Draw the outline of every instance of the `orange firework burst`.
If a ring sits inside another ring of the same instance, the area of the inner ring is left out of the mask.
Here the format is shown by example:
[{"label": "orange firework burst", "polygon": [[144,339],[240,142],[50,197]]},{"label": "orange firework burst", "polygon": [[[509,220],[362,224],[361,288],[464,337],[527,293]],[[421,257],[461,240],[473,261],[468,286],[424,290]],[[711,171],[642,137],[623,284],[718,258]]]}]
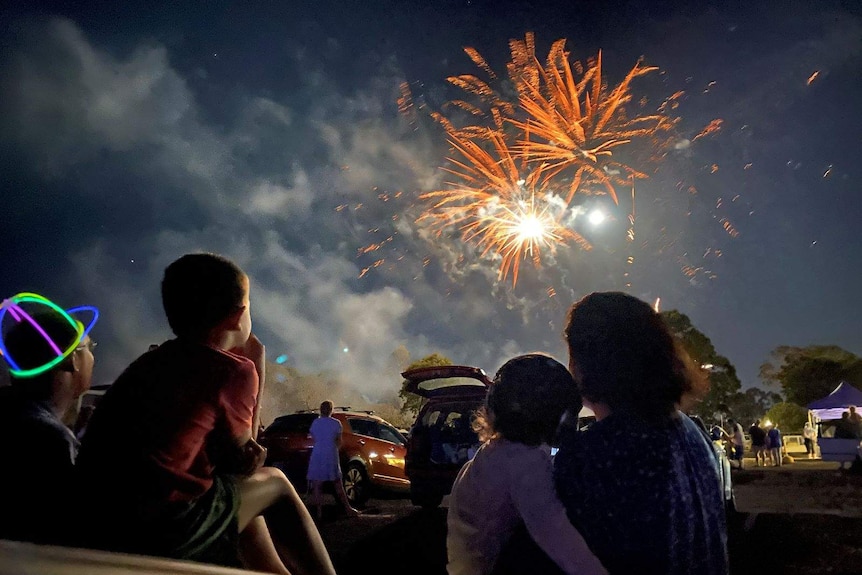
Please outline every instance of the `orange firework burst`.
[{"label": "orange firework burst", "polygon": [[546,163],[545,177],[551,179],[563,175],[568,169],[571,176],[566,202],[570,202],[575,194],[589,184],[599,184],[618,203],[614,184],[625,184],[636,178],[647,178],[646,174],[613,157],[615,150],[638,139],[652,140],[650,148],[658,147],[660,135],[670,130],[674,122],[662,112],[631,117],[626,112],[626,105],[632,101],[631,81],[658,69],[637,63],[620,83],[610,90],[602,79],[602,52],[585,68],[577,61],[573,72],[563,40],[553,43],[544,68],[535,60],[542,81],[537,87],[528,82],[523,83],[519,98],[520,107],[527,115],[526,120],[512,120],[521,131],[519,152],[531,162]]},{"label": "orange firework burst", "polygon": [[521,260],[531,257],[535,265],[539,265],[543,248],[553,250],[559,244],[575,242],[585,249],[590,249],[589,243],[581,236],[561,223],[565,209],[556,196],[547,191],[548,182],[543,177],[540,168],[523,174],[500,132],[488,130],[486,136],[492,147],[492,154],[470,139],[450,134],[450,143],[462,158],[450,160],[455,167],[446,169],[459,180],[449,183],[449,189],[422,194],[419,199],[431,202],[432,206],[420,216],[419,220],[429,220],[438,227],[438,234],[451,225],[458,228],[464,241],[476,243],[482,250],[483,255],[493,252],[502,258],[498,277],[505,279],[511,271],[516,285]]},{"label": "orange firework burst", "polygon": [[502,258],[499,277],[504,280],[511,270],[516,285],[520,261],[530,256],[538,266],[541,248],[555,249],[559,245],[571,242],[588,249],[590,244],[571,228],[577,211],[571,206],[575,194],[603,190],[618,204],[615,185],[633,185],[634,179],[648,177],[613,154],[636,140],[650,140],[649,150],[655,153],[661,135],[674,125],[663,104],[655,114],[628,116],[626,108],[633,98],[629,88],[633,79],[657,69],[636,64],[621,83],[610,89],[602,78],[601,53],[585,67],[578,62],[570,63],[564,40],[555,41],[543,66],[536,57],[534,36],[529,32],[523,40],[510,40],[511,59],[506,67],[510,92],[514,88],[515,102],[505,96],[507,88],[480,54],[470,47],[464,51],[489,78],[487,82],[473,75],[452,76],[447,80],[470,95],[475,103],[462,99],[450,101],[446,108],[455,109],[471,119],[461,127],[441,113],[433,114],[449,135],[450,143],[461,158],[451,160],[455,168],[446,170],[459,179],[447,189],[423,194],[419,198],[432,204],[418,220],[432,220],[440,229],[457,226],[464,240],[478,244],[484,256],[493,252]]}]

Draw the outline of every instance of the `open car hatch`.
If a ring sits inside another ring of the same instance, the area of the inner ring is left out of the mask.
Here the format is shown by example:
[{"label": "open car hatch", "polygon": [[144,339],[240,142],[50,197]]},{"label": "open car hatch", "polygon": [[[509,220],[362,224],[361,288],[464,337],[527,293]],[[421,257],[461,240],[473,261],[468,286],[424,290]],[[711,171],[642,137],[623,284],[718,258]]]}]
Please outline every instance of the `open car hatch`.
[{"label": "open car hatch", "polygon": [[448,365],[417,368],[403,372],[402,376],[409,382],[405,390],[426,398],[443,396],[454,397],[460,396],[469,397],[485,396],[488,386],[492,383],[483,370],[479,368],[466,366]]}]

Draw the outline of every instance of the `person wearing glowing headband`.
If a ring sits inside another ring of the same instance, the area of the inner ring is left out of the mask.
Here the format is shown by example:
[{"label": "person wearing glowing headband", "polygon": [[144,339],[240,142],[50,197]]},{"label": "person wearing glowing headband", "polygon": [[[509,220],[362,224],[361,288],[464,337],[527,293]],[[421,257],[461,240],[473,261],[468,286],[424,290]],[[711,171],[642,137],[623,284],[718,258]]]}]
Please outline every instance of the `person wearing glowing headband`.
[{"label": "person wearing glowing headband", "polygon": [[[95,344],[88,335],[98,316],[97,309],[88,307],[65,310],[41,295],[24,293],[2,301],[0,305],[0,362],[7,364],[12,385],[0,389],[0,453],[5,469],[0,476],[0,498],[5,499],[0,517],[0,538],[45,543],[63,543],[67,531],[68,505],[72,498],[70,491],[78,442],[71,430],[63,422],[64,417],[75,412],[78,398],[90,388],[94,361],[92,350]],[[86,326],[72,316],[85,311],[91,315]]]}]

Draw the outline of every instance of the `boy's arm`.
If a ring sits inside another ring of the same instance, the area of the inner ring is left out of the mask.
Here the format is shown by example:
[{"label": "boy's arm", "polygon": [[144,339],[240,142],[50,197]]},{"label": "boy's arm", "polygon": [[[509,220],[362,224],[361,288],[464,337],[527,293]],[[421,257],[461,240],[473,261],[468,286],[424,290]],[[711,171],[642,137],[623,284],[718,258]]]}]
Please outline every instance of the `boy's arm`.
[{"label": "boy's arm", "polygon": [[239,437],[227,437],[219,432],[215,437],[221,437],[212,443],[209,452],[211,459],[220,472],[246,477],[251,475],[262,466],[266,458],[267,451],[252,438],[250,429]]},{"label": "boy's arm", "polygon": [[259,339],[252,333],[244,345],[231,351],[248,359],[254,363],[258,379],[258,390],[252,417],[251,434],[252,438],[256,439],[261,426],[260,419],[260,410],[265,384],[265,347]]},{"label": "boy's arm", "polygon": [[264,464],[267,454],[267,450],[263,447],[250,435],[240,448],[239,458],[238,456],[237,474],[243,476],[250,476]]},{"label": "boy's arm", "polygon": [[589,548],[582,536],[569,521],[564,506],[557,496],[554,488],[552,463],[549,455],[536,448],[511,459],[512,466],[509,471],[509,478],[511,485],[511,496],[516,508],[532,538],[552,560],[568,574],[597,575],[606,575],[607,571]]},{"label": "boy's arm", "polygon": [[[223,446],[216,463],[223,472],[246,476],[250,475],[265,463],[266,451],[256,440],[259,423],[260,396],[259,387],[260,373],[245,362],[234,375],[230,383],[223,389],[221,399],[225,415],[223,431],[228,435],[215,443]],[[253,334],[243,347],[232,351],[250,359],[253,363],[263,365],[265,357],[265,348]]]}]

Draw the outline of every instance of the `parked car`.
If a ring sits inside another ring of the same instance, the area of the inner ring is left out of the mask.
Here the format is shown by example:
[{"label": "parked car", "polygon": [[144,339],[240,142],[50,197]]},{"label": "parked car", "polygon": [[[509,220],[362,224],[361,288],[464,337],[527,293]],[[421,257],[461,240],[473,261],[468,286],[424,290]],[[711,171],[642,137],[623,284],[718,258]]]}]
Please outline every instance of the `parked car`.
[{"label": "parked car", "polygon": [[407,391],[419,395],[427,400],[419,412],[410,433],[407,447],[405,471],[410,481],[410,493],[412,504],[427,508],[438,507],[444,496],[450,493],[457,474],[479,446],[478,436],[472,429],[472,419],[475,412],[483,403],[490,380],[482,369],[465,366],[421,367],[401,373],[408,382]]},{"label": "parked car", "polygon": [[[347,407],[336,407],[331,416],[341,422],[343,430],[340,457],[344,487],[351,504],[359,505],[365,502],[374,489],[407,490],[410,484],[405,473],[406,440],[396,428],[370,411],[355,411]],[[318,416],[317,410],[306,410],[278,417],[260,434],[259,441],[268,450],[266,464],[281,469],[300,492],[307,490],[306,475],[313,443],[309,430],[312,423]]]}]

